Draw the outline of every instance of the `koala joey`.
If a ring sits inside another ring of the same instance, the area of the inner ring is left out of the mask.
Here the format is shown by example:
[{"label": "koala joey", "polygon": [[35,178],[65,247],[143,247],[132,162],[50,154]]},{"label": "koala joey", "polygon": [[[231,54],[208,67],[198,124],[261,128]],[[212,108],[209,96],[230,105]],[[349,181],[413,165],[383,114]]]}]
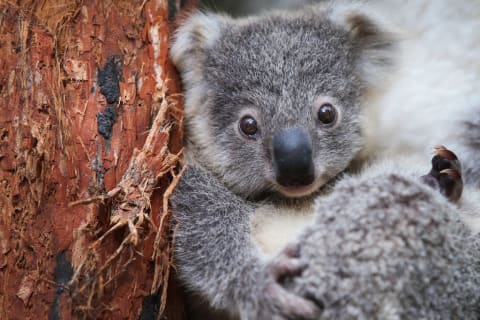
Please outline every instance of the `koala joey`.
[{"label": "koala joey", "polygon": [[299,12],[234,20],[224,16],[209,14],[198,14],[189,18],[178,32],[171,50],[173,60],[182,73],[185,92],[185,108],[188,163],[204,168],[235,194],[247,199],[260,199],[269,194],[277,194],[285,198],[297,198],[309,196],[348,167],[362,146],[361,109],[362,98],[390,63],[394,42],[390,35],[365,13],[350,8],[329,6],[311,8]]},{"label": "koala joey", "polygon": [[[282,252],[278,252],[312,216],[314,194],[348,167],[362,146],[361,105],[363,97],[390,64],[394,42],[391,36],[373,17],[359,9],[339,6],[317,6],[293,13],[281,13],[235,20],[222,15],[197,13],[188,18],[178,31],[171,50],[172,59],[181,72],[185,94],[187,161],[188,168],[174,196],[177,223],[176,242],[176,258],[179,277],[189,289],[203,297],[214,307],[245,319],[267,319],[314,316],[319,310],[317,305],[304,297],[296,296],[283,289],[279,283],[286,275],[299,273],[303,265],[296,255],[297,248],[288,247]],[[275,234],[271,244],[269,234]]]},{"label": "koala joey", "polygon": [[[175,245],[178,276],[188,291],[198,296],[214,309],[224,311],[231,317],[245,319],[317,319],[325,307],[324,297],[312,293],[305,282],[294,280],[307,267],[299,241],[310,242],[318,236],[305,236],[305,227],[314,224],[314,213],[322,214],[313,204],[320,194],[352,164],[363,145],[362,108],[366,95],[380,84],[392,61],[395,44],[394,37],[378,19],[360,7],[328,4],[309,7],[298,11],[237,19],[210,13],[196,13],[187,18],[176,34],[170,55],[182,75],[185,95],[186,135],[186,171],[173,196],[176,224]],[[422,190],[438,194],[437,189],[452,201],[458,200],[461,180],[456,160],[444,156],[446,151],[442,147],[439,154],[451,171],[433,171],[422,179]],[[333,189],[331,197],[338,193]]]}]

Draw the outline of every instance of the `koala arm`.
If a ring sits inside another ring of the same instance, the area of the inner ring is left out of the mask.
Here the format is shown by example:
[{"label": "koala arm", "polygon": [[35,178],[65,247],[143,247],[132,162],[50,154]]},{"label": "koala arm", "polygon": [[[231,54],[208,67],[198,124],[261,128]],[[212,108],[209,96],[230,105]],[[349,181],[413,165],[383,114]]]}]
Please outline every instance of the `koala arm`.
[{"label": "koala arm", "polygon": [[202,169],[189,167],[186,171],[172,198],[174,207],[176,224],[175,235],[176,264],[180,280],[191,290],[201,295],[215,308],[229,312],[232,316],[238,316],[242,319],[289,319],[301,316],[306,319],[314,318],[319,311],[314,303],[286,291],[278,283],[276,278],[296,267],[291,265],[292,260],[283,260],[281,256],[271,261],[264,261],[250,235],[251,218],[254,213],[254,206],[236,195],[219,183],[217,179]]},{"label": "koala arm", "polygon": [[183,177],[173,196],[176,224],[175,239],[176,258],[180,279],[194,290],[202,294],[216,307],[223,309],[233,310],[240,297],[248,295],[247,289],[251,288],[253,279],[244,275],[254,275],[259,273],[261,264],[249,237],[249,220],[254,211],[252,206],[241,199],[219,184],[214,177],[200,169],[189,168],[185,172]]}]

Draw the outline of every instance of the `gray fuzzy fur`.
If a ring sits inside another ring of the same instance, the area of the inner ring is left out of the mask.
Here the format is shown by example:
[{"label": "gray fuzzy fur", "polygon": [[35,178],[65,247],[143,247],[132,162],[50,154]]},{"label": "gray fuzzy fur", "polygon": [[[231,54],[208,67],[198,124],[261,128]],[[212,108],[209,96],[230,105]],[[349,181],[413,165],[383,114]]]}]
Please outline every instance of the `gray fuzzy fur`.
[{"label": "gray fuzzy fur", "polygon": [[337,184],[333,194],[317,199],[316,224],[307,230],[302,237],[302,254],[309,262],[309,267],[295,282],[291,289],[302,294],[309,293],[325,305],[321,319],[476,319],[480,316],[480,240],[459,219],[459,210],[438,194],[419,182],[418,178],[407,175],[404,170],[387,170],[376,168],[362,175],[348,178]]},{"label": "gray fuzzy fur", "polygon": [[[461,213],[436,191],[420,184],[417,177],[428,172],[428,158],[422,172],[412,171],[410,167],[373,167],[358,176],[348,177],[332,189],[329,196],[317,198],[316,223],[307,229],[300,239],[301,253],[308,266],[302,275],[289,280],[281,295],[272,295],[271,287],[278,285],[268,270],[274,260],[264,255],[253,240],[251,226],[255,210],[265,202],[259,200],[280,201],[287,207],[296,201],[283,201],[274,177],[271,155],[271,139],[276,130],[298,126],[305,128],[312,138],[316,177],[319,187],[337,177],[350,165],[363,145],[361,105],[367,93],[376,86],[391,63],[394,40],[378,21],[357,7],[341,6],[318,6],[292,13],[281,13],[235,20],[226,16],[198,13],[187,19],[176,35],[171,51],[172,58],[182,74],[185,92],[187,163],[189,167],[173,196],[176,227],[175,241],[177,274],[188,291],[216,309],[240,319],[298,319],[300,306],[295,303],[299,297],[311,299],[324,306],[323,319],[409,319],[474,318],[478,311],[478,241],[457,221]],[[323,128],[315,122],[315,103],[324,98],[340,110],[340,120],[333,128]],[[247,140],[238,133],[238,121],[244,113],[253,114],[259,122],[261,138],[254,141]],[[320,314],[312,311],[307,318],[318,319]],[[312,196],[301,201],[314,201]]]},{"label": "gray fuzzy fur", "polygon": [[464,120],[457,124],[458,130],[454,136],[458,140],[458,145],[457,147],[462,156],[462,163],[465,179],[468,184],[474,185],[478,188],[480,188],[480,132],[480,105],[474,105],[474,108],[469,108]]},{"label": "gray fuzzy fur", "polygon": [[268,271],[269,261],[263,258],[252,240],[250,229],[250,223],[254,209],[252,204],[239,197],[223,186],[209,172],[199,169],[191,168],[186,171],[182,180],[176,190],[174,197],[177,229],[175,243],[177,272],[190,294],[197,295],[196,299],[202,299],[215,309],[227,312],[230,316],[245,319],[286,319],[293,314],[284,314],[286,306],[295,300],[294,294],[286,294],[283,301],[277,301],[270,296],[269,288],[275,283]]},{"label": "gray fuzzy fur", "polygon": [[[171,50],[172,57],[182,74],[185,91],[186,128],[187,148],[190,158],[204,166],[236,193],[251,197],[277,189],[270,153],[272,135],[279,129],[302,125],[312,137],[316,178],[319,185],[329,180],[345,169],[363,145],[361,130],[361,98],[371,86],[372,78],[381,78],[381,73],[390,62],[394,42],[388,33],[374,23],[366,13],[348,8],[327,7],[312,7],[307,10],[287,14],[279,13],[267,16],[234,20],[225,16],[199,13],[189,18],[179,30]],[[322,101],[331,102],[339,111],[342,120],[332,128],[321,128],[316,120],[316,109]],[[255,115],[259,124],[262,139],[252,142],[241,137],[238,132],[238,121],[246,113]]]}]

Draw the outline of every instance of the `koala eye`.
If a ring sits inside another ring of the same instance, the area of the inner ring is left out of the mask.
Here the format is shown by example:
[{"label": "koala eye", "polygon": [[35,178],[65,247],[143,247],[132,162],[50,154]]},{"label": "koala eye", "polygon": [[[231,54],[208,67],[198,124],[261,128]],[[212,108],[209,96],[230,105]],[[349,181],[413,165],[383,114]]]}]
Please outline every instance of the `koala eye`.
[{"label": "koala eye", "polygon": [[239,127],[241,131],[241,132],[249,138],[254,138],[254,137],[258,131],[257,121],[251,116],[249,115],[245,115],[247,116],[242,117],[239,123]]},{"label": "koala eye", "polygon": [[317,116],[318,116],[318,120],[323,124],[326,125],[330,125],[334,123],[336,121],[337,117],[337,110],[329,103],[325,103],[319,108]]}]

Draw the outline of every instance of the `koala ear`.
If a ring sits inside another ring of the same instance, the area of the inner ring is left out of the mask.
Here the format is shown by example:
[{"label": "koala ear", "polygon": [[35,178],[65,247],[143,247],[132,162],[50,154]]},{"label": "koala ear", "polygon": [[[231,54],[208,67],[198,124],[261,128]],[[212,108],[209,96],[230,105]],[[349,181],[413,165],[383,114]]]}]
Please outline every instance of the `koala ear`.
[{"label": "koala ear", "polygon": [[198,12],[186,18],[185,20],[175,33],[170,51],[170,55],[174,63],[181,72],[188,72],[197,69],[202,63],[205,51],[210,47],[218,40],[227,24],[228,17],[216,14]]},{"label": "koala ear", "polygon": [[393,67],[397,51],[397,43],[398,37],[391,27],[385,22],[378,17],[374,15],[373,10],[370,12],[365,8],[350,5],[333,9],[331,12],[335,22],[340,23],[346,30],[354,47],[357,57],[357,71],[360,78],[368,85],[376,86],[381,84],[387,74]]}]

